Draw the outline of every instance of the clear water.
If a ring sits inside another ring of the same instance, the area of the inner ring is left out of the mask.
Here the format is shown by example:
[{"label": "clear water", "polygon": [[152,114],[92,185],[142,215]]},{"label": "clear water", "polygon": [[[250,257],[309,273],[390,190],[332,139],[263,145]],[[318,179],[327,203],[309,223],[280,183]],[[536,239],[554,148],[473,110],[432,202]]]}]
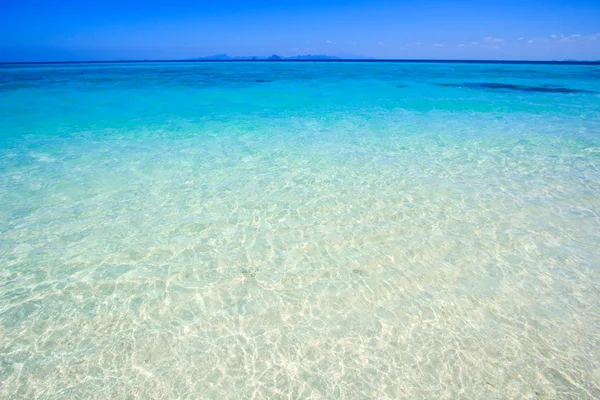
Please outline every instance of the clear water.
[{"label": "clear water", "polygon": [[160,63],[135,64],[0,66],[0,398],[404,398],[599,398],[600,390],[600,65],[551,65],[352,63]]}]

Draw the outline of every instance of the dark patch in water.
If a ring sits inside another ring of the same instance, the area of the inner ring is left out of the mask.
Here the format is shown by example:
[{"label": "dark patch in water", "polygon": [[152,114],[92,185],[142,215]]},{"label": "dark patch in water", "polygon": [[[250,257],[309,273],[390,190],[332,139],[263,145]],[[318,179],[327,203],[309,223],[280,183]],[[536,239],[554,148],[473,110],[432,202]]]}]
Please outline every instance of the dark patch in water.
[{"label": "dark patch in water", "polygon": [[255,79],[254,82],[259,82],[263,83],[265,82],[269,82],[268,80],[262,79]]},{"label": "dark patch in water", "polygon": [[396,84],[396,87],[399,88],[404,88],[408,87],[408,85],[402,84]]},{"label": "dark patch in water", "polygon": [[525,85],[505,84],[499,83],[466,83],[462,84],[439,84],[439,86],[450,87],[456,87],[461,88],[463,87],[472,89],[495,90],[505,90],[525,92],[557,93],[597,93],[592,91],[561,87],[552,85],[533,86]]}]

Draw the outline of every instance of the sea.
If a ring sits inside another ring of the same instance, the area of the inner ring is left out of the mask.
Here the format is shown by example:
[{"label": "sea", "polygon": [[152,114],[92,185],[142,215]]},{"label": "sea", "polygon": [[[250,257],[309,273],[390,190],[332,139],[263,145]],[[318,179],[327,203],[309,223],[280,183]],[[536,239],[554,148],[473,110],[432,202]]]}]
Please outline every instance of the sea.
[{"label": "sea", "polygon": [[600,399],[600,64],[437,62],[142,62],[138,63],[0,64],[0,399],[508,399]]}]

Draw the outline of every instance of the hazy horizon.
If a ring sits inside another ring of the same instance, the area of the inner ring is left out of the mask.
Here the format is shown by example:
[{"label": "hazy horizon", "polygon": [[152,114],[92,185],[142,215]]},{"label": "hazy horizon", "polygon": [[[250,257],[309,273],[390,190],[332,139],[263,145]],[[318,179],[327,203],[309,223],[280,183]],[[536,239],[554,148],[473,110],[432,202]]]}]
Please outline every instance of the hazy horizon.
[{"label": "hazy horizon", "polygon": [[88,61],[139,60],[179,60],[225,53],[234,56],[268,56],[275,54],[285,57],[306,54],[322,54],[346,58],[411,59],[528,60],[600,60],[600,4],[589,0],[550,0],[541,5],[532,1],[491,1],[483,4],[462,0],[450,2],[427,0],[416,3],[378,0],[370,1],[308,0],[304,2],[261,0],[250,3],[237,0],[226,0],[215,4],[204,1],[173,0],[167,4],[155,1],[126,0],[122,1],[108,0],[100,4],[83,1],[66,0],[59,3],[42,0],[23,0],[6,4],[0,19],[0,62]]},{"label": "hazy horizon", "polygon": [[47,63],[51,64],[70,63],[110,63],[165,62],[277,62],[281,61],[288,62],[292,62],[296,61],[303,62],[343,62],[347,61],[366,62],[408,62],[425,63],[429,62],[452,63],[525,63],[547,63],[551,64],[556,63],[576,63],[589,64],[600,63],[600,58],[591,60],[571,59],[552,59],[542,60],[522,59],[524,60],[513,59],[443,58],[383,58],[367,57],[359,55],[342,55],[318,54],[300,54],[289,56],[281,56],[277,54],[263,55],[253,55],[243,56],[221,53],[207,56],[175,59],[116,59],[94,60],[70,60],[48,61],[43,60],[37,61],[4,61],[0,60],[0,64],[43,64]]}]

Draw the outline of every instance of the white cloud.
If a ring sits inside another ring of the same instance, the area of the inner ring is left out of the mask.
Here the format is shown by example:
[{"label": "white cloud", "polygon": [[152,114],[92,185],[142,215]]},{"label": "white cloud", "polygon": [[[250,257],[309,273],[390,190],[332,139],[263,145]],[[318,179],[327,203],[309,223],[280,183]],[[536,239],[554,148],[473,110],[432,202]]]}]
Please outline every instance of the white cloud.
[{"label": "white cloud", "polygon": [[382,42],[378,42],[378,46],[383,46],[383,43]]},{"label": "white cloud", "polygon": [[[506,43],[505,39],[499,38],[495,38],[490,36],[486,36],[488,37],[484,37],[481,41],[474,41],[470,43],[470,45],[479,46],[483,48],[496,49],[500,47],[498,46],[504,46]],[[458,47],[464,47],[468,46],[463,44]]]},{"label": "white cloud", "polygon": [[[542,44],[561,43],[569,43],[573,44],[578,43],[584,44],[585,43],[589,43],[600,39],[600,33],[588,35],[580,34],[573,34],[566,36],[562,34],[551,34],[545,37],[540,37],[527,40],[527,43],[531,44],[534,43]],[[519,38],[518,40],[523,40],[523,38]]]},{"label": "white cloud", "polygon": [[326,40],[326,43],[329,44],[335,44],[337,43],[331,40]]},{"label": "white cloud", "polygon": [[520,41],[524,40],[524,37],[521,37],[516,40]]},{"label": "white cloud", "polygon": [[464,44],[459,44],[458,47],[463,48],[461,47],[466,47],[466,45]]},{"label": "white cloud", "polygon": [[504,44],[505,42],[505,40],[500,38],[494,38],[490,36],[483,38],[483,42],[489,44],[493,43],[494,44]]},{"label": "white cloud", "polygon": [[561,35],[561,40],[560,38],[559,43],[571,43],[575,42],[580,39],[585,39],[586,37],[579,34],[575,34],[565,37]]},{"label": "white cloud", "polygon": [[431,46],[436,47],[444,47],[445,45],[441,43],[435,43]]},{"label": "white cloud", "polygon": [[580,41],[592,40],[596,40],[596,38],[598,34],[589,36],[578,34],[572,34],[572,35],[565,37],[563,35],[559,41],[561,43],[572,43]]}]

